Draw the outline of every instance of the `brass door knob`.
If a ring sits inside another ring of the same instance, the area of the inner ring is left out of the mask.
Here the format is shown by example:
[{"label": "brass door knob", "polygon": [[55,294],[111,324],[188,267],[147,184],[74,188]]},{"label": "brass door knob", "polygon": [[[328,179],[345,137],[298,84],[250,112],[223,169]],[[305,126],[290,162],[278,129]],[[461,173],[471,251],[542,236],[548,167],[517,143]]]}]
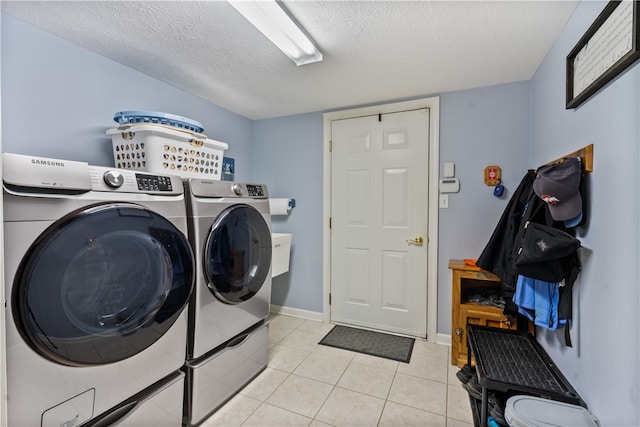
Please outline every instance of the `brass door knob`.
[{"label": "brass door knob", "polygon": [[414,239],[408,240],[407,239],[407,243],[416,245],[417,246],[422,246],[424,242],[423,238],[420,236],[419,236]]}]

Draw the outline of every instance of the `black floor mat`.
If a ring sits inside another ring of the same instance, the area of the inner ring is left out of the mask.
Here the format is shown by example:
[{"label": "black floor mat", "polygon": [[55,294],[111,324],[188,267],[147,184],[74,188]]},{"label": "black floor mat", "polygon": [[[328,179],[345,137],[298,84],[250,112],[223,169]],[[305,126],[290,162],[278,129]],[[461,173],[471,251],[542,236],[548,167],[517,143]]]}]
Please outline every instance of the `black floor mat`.
[{"label": "black floor mat", "polygon": [[336,325],[319,343],[319,344],[348,350],[408,363],[410,360],[413,347],[415,340],[411,338],[398,336],[379,332]]}]

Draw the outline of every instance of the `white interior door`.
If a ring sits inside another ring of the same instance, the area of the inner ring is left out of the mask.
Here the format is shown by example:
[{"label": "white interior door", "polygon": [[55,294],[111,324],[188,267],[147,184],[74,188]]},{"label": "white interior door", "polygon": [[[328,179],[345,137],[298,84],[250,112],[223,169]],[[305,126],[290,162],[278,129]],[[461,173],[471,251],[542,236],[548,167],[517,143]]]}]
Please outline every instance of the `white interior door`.
[{"label": "white interior door", "polygon": [[349,324],[426,338],[427,330],[427,270],[429,109],[423,109],[332,121],[331,126],[332,153],[331,218],[331,317],[332,322]]}]

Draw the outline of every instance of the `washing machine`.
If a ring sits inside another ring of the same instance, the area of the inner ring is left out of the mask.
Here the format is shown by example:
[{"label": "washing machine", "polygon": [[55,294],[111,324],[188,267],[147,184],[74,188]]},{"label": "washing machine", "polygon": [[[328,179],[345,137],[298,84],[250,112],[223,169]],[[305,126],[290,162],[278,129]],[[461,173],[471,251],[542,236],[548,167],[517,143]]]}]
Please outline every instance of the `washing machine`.
[{"label": "washing machine", "polygon": [[187,306],[194,282],[194,258],[187,236],[183,186],[181,178],[94,166],[85,163],[3,153],[3,169],[6,355],[7,375],[7,416],[9,426],[74,426],[93,423],[129,425],[143,425],[152,420],[143,414],[153,412],[153,425],[181,425],[185,375],[181,370],[186,354]]},{"label": "washing machine", "polygon": [[186,368],[185,425],[198,425],[263,370],[267,366],[268,334],[267,317],[270,309],[272,244],[271,239],[271,218],[266,185],[192,179],[185,180],[189,232],[189,236],[196,259],[196,283],[189,306],[189,331]]}]

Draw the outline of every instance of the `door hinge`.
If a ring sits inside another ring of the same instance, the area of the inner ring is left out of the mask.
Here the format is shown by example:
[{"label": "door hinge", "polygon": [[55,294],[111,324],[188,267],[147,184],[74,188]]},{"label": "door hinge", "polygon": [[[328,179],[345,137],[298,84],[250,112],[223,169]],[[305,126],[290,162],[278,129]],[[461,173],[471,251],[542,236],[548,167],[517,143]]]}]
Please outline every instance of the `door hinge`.
[{"label": "door hinge", "polygon": [[329,143],[329,152],[332,152],[332,140],[330,140]]},{"label": "door hinge", "polygon": [[332,295],[333,294],[329,293],[329,305],[333,304],[332,303]]},{"label": "door hinge", "polygon": [[329,220],[329,227],[331,230],[332,226],[332,217],[330,217]]}]

